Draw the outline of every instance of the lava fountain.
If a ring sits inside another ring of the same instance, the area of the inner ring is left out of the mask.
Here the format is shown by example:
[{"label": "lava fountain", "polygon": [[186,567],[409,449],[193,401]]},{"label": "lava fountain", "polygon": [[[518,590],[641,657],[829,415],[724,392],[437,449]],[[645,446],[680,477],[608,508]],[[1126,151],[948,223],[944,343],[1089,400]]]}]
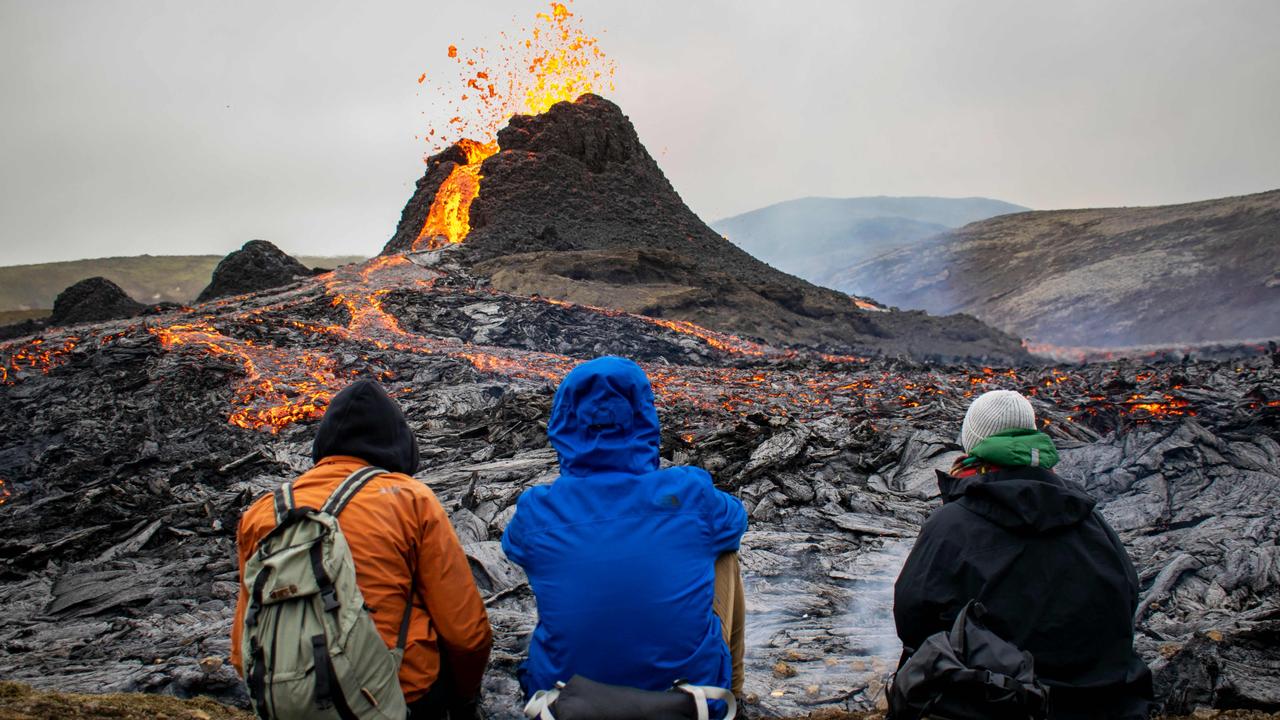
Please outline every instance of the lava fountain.
[{"label": "lava fountain", "polygon": [[[598,39],[587,34],[574,14],[562,3],[552,3],[549,12],[536,14],[534,25],[523,39],[502,44],[498,68],[489,68],[484,48],[462,53],[452,44],[447,54],[457,65],[460,90],[450,104],[453,113],[448,122],[451,131],[463,136],[456,144],[465,156],[466,163],[457,163],[437,190],[426,220],[413,245],[414,250],[432,250],[464,241],[470,229],[470,205],[480,190],[482,161],[500,151],[496,139],[497,130],[516,114],[541,114],[558,102],[575,100],[583,94],[613,89],[614,64],[599,48]],[[437,136],[433,128],[426,137],[433,139]],[[426,82],[426,73],[419,77],[419,83]],[[448,97],[449,91],[441,90],[441,97]]]}]

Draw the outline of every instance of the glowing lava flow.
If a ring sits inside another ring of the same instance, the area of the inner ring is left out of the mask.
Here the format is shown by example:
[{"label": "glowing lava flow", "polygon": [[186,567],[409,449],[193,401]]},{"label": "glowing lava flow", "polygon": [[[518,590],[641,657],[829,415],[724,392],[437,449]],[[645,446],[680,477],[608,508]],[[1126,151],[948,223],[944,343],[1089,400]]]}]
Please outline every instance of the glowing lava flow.
[{"label": "glowing lava flow", "polygon": [[306,352],[293,352],[271,345],[227,336],[206,322],[147,328],[166,349],[184,346],[195,346],[214,356],[224,356],[239,364],[246,376],[235,391],[235,399],[239,407],[228,418],[229,424],[248,429],[269,429],[274,432],[294,422],[321,417],[335,389],[349,382],[353,374],[340,372],[334,359],[321,354]]},{"label": "glowing lava flow", "polygon": [[42,338],[37,338],[26,343],[10,354],[4,364],[0,364],[0,384],[12,384],[10,373],[16,375],[25,370],[37,370],[44,374],[48,374],[52,368],[65,361],[67,356],[77,345],[80,339],[74,336],[63,339],[59,344],[50,344]]},{"label": "glowing lava flow", "polygon": [[479,192],[480,171],[483,161],[497,152],[497,142],[482,143],[463,138],[458,144],[467,156],[467,164],[456,164],[438,189],[423,228],[413,246],[415,250],[435,250],[447,244],[461,243],[470,231],[470,205]]},{"label": "glowing lava flow", "polygon": [[[565,4],[554,1],[547,13],[537,13],[535,23],[527,38],[500,47],[498,70],[487,66],[485,50],[479,48],[464,56],[451,44],[447,55],[459,65],[461,86],[448,123],[450,130],[463,136],[456,144],[466,156],[466,164],[456,164],[437,190],[424,225],[414,243],[414,251],[439,249],[442,245],[463,242],[470,230],[470,206],[480,190],[482,162],[499,151],[495,134],[514,114],[541,114],[558,102],[575,100],[584,94],[613,88],[614,65],[599,48],[598,39],[588,36]],[[434,127],[428,133],[428,138],[437,138]],[[479,136],[487,139],[477,141],[467,136]],[[425,72],[418,80],[424,82]]]}]

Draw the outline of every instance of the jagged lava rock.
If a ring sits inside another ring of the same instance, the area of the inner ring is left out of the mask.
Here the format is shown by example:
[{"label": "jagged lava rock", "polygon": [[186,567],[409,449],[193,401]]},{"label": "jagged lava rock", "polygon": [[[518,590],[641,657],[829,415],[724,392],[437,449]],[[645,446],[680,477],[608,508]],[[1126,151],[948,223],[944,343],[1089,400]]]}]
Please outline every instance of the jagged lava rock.
[{"label": "jagged lava rock", "polygon": [[[848,296],[780,272],[746,253],[716,233],[687,207],[641,142],[629,119],[611,101],[589,94],[535,116],[516,115],[496,136],[501,150],[482,163],[480,192],[470,206],[470,232],[462,246],[469,265],[498,289],[520,295],[538,295],[696,323],[710,328],[775,343],[805,345],[862,353],[944,358],[990,358],[1009,362],[1027,358],[1018,341],[969,317],[936,318],[921,314],[860,311]],[[466,156],[456,146],[428,159],[428,167],[383,253],[411,250],[440,185]]]},{"label": "jagged lava rock", "polygon": [[269,289],[289,284],[299,277],[312,276],[312,271],[294,258],[282,251],[273,244],[263,240],[251,240],[224,258],[214,270],[210,284],[198,295],[197,302]]},{"label": "jagged lava rock", "polygon": [[49,321],[50,325],[65,325],[88,322],[97,322],[134,317],[144,310],[145,306],[129,297],[122,288],[104,277],[92,277],[76,283],[66,289],[57,296]]}]

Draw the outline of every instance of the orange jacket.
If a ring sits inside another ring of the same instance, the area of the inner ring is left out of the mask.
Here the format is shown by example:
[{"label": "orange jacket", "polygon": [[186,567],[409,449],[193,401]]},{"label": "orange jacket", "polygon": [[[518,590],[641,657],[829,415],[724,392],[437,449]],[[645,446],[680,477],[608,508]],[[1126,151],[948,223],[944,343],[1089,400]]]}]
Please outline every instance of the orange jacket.
[{"label": "orange jacket", "polygon": [[[372,478],[341,513],[338,521],[349,545],[356,567],[358,584],[379,631],[389,648],[395,645],[411,582],[414,578],[415,596],[405,654],[399,677],[407,702],[424,696],[441,674],[442,657],[456,698],[467,699],[477,696],[493,640],[485,606],[474,584],[469,565],[443,508],[430,489],[419,481],[398,473],[389,473]],[[241,582],[231,640],[231,662],[244,675],[240,650],[242,625],[249,593],[243,582],[244,566],[261,539],[276,525],[271,494],[256,500],[241,516],[237,537]],[[352,472],[368,464],[350,455],[325,457],[292,484],[297,506],[320,507],[331,492]]]}]

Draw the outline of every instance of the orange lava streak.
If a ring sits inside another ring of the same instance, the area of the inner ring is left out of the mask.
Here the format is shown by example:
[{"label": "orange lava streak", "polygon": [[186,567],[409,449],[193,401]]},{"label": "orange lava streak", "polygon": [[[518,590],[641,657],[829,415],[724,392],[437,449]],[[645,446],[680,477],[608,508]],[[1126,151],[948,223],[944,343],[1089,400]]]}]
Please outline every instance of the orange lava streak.
[{"label": "orange lava streak", "polygon": [[8,501],[11,496],[11,492],[5,487],[6,483],[3,479],[0,479],[0,505],[4,504]]},{"label": "orange lava streak", "polygon": [[247,429],[267,429],[274,433],[294,422],[319,418],[336,390],[350,381],[351,374],[338,371],[336,360],[326,356],[308,352],[295,353],[277,347],[229,337],[206,323],[189,323],[147,329],[165,348],[195,346],[212,355],[229,357],[240,365],[246,376],[236,389],[235,400],[241,407],[228,417],[229,423]]},{"label": "orange lava streak", "polygon": [[66,357],[77,345],[79,338],[69,337],[57,344],[49,344],[42,337],[30,341],[9,355],[5,363],[0,366],[0,382],[7,383],[10,370],[16,373],[26,370],[37,370],[44,374],[48,374],[52,368],[66,361]]},{"label": "orange lava streak", "polygon": [[497,142],[483,143],[465,139],[459,142],[467,156],[468,164],[455,165],[450,174],[438,189],[424,225],[413,245],[415,251],[439,249],[447,244],[461,243],[470,231],[470,205],[479,193],[481,162],[498,151]]},{"label": "orange lava streak", "polygon": [[656,325],[699,338],[712,347],[728,352],[752,356],[763,356],[765,352],[762,346],[741,339],[734,336],[718,333],[706,329],[687,321],[676,321],[651,318],[644,318],[648,321]]}]

